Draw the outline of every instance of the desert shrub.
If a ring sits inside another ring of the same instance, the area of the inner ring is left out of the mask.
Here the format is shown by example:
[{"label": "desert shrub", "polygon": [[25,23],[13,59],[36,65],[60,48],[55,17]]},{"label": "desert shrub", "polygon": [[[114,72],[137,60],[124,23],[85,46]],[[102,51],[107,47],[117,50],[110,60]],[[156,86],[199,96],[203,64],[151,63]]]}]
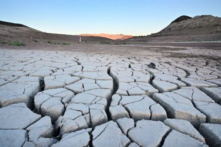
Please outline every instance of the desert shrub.
[{"label": "desert shrub", "polygon": [[0,41],[0,44],[6,44],[8,43],[4,41]]},{"label": "desert shrub", "polygon": [[50,41],[46,41],[48,42],[47,43],[52,44],[54,43]]},{"label": "desert shrub", "polygon": [[9,45],[14,46],[25,46],[25,44],[21,42],[15,41],[11,42],[10,41]]},{"label": "desert shrub", "polygon": [[59,44],[64,45],[70,45],[70,43],[64,42],[63,43],[57,42],[47,41],[47,43],[51,44],[55,44],[55,45]]},{"label": "desert shrub", "polygon": [[62,45],[70,45],[70,43],[63,42]]}]

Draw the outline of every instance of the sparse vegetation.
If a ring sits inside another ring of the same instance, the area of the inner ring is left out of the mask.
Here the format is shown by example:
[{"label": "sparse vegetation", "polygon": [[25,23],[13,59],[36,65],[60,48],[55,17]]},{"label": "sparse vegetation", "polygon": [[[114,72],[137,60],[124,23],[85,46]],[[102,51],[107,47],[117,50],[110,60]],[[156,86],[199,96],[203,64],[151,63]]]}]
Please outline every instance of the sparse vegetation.
[{"label": "sparse vegetation", "polygon": [[4,41],[0,41],[0,44],[6,44],[8,43]]},{"label": "sparse vegetation", "polygon": [[70,45],[70,43],[63,42],[62,45]]},{"label": "sparse vegetation", "polygon": [[47,43],[52,44],[54,43],[50,41],[46,41],[48,42]]},{"label": "sparse vegetation", "polygon": [[100,44],[110,44],[110,42],[105,41],[101,41]]},{"label": "sparse vegetation", "polygon": [[39,42],[36,40],[31,40],[34,42]]},{"label": "sparse vegetation", "polygon": [[21,42],[15,41],[11,42],[10,41],[9,45],[14,46],[25,46],[25,44]]},{"label": "sparse vegetation", "polygon": [[53,44],[57,45],[55,44],[66,45],[70,45],[70,43],[66,42],[61,43],[57,42],[47,41],[48,44]]}]

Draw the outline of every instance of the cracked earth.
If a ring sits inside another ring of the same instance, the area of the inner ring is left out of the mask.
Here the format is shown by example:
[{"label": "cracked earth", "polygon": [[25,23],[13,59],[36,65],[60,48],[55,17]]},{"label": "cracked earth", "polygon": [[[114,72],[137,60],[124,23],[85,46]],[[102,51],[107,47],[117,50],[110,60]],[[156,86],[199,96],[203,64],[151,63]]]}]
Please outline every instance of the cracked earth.
[{"label": "cracked earth", "polygon": [[[0,50],[0,147],[96,147],[156,147],[160,146],[167,147],[204,147],[208,146],[221,147],[221,61],[208,58],[209,54],[221,56],[220,51],[215,53],[209,50],[199,51],[204,57],[180,58],[173,57],[174,52],[165,52],[161,53],[152,51],[142,51],[147,53],[145,56],[123,55],[88,53],[65,51],[41,51],[19,50]],[[191,50],[193,56],[200,50]],[[155,67],[148,66],[151,62],[155,64]],[[183,51],[183,53],[189,54],[190,51]]]}]

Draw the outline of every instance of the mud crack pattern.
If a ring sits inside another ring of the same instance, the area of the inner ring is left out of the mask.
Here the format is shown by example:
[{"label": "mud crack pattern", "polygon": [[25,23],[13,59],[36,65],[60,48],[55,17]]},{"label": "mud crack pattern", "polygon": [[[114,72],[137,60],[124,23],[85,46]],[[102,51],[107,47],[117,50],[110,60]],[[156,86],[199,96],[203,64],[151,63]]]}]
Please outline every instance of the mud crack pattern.
[{"label": "mud crack pattern", "polygon": [[[214,146],[221,146],[221,65],[219,61],[190,58],[191,59],[163,58],[153,53],[150,57],[140,58],[130,58],[126,56],[103,54],[89,54],[77,52],[51,51],[30,51],[0,50],[0,146],[5,147],[11,146],[26,147],[64,147],[84,147],[88,146],[93,147],[152,147],[161,146],[165,147]],[[147,65],[152,62],[157,66],[153,69]]]}]

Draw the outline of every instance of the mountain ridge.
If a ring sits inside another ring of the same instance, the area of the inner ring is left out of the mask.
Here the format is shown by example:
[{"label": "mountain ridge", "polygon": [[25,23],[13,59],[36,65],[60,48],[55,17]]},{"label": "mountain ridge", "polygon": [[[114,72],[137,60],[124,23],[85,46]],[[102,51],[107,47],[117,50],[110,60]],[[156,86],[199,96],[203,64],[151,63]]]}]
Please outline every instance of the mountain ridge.
[{"label": "mountain ridge", "polygon": [[131,35],[117,34],[109,34],[105,33],[101,33],[99,34],[81,34],[81,36],[90,36],[103,37],[114,40],[123,40],[128,39],[134,37]]}]

